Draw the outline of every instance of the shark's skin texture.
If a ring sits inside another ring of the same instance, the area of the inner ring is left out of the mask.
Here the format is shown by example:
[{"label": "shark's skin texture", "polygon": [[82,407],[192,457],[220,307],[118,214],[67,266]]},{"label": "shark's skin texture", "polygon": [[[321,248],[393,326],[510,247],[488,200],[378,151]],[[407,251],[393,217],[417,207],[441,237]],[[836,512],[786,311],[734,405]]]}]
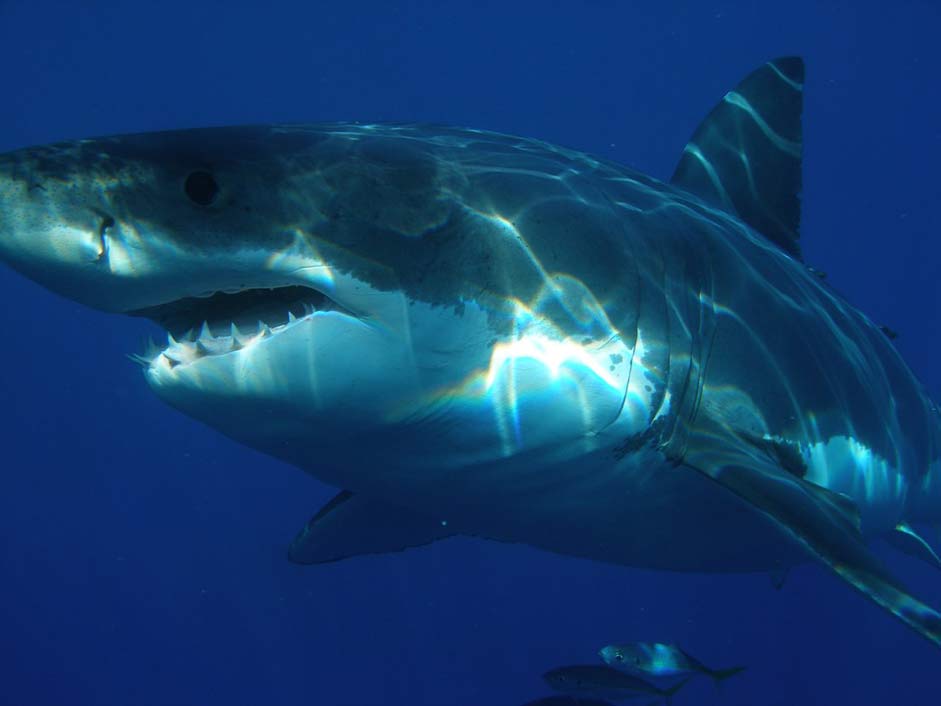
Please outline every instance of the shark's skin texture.
[{"label": "shark's skin texture", "polygon": [[[147,383],[167,403],[236,440],[298,466],[323,482],[348,490],[311,523],[366,502],[359,525],[389,512],[404,535],[371,551],[411,546],[454,533],[472,534],[620,564],[682,571],[774,570],[816,556],[924,635],[935,640],[935,617],[871,565],[863,541],[892,532],[899,523],[941,522],[941,417],[884,333],[801,263],[788,226],[767,237],[742,220],[748,205],[699,195],[688,163],[674,186],[606,161],[538,141],[474,130],[422,125],[331,124],[202,129],[86,140],[21,150],[0,156],[0,259],[49,288],[101,310],[151,316],[174,334],[166,348],[142,356]],[[209,294],[254,292],[211,308]],[[267,288],[320,296],[307,302],[299,293],[273,302]],[[692,144],[686,153],[708,165],[708,146]]]}]

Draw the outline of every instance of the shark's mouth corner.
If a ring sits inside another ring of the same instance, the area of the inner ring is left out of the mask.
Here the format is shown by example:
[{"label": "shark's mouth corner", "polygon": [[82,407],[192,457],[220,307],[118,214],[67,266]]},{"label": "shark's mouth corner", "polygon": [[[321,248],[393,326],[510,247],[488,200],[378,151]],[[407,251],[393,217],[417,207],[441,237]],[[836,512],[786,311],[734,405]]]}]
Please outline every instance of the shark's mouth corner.
[{"label": "shark's mouth corner", "polygon": [[126,312],[130,315],[148,318],[166,330],[168,342],[166,348],[161,349],[151,342],[144,354],[130,357],[148,367],[162,358],[170,367],[193,362],[202,357],[220,355],[240,350],[253,341],[276,334],[300,322],[322,313],[333,312],[356,318],[354,314],[321,291],[305,286],[292,285],[284,287],[248,289],[233,293],[217,292],[207,297],[187,297],[167,303]]}]

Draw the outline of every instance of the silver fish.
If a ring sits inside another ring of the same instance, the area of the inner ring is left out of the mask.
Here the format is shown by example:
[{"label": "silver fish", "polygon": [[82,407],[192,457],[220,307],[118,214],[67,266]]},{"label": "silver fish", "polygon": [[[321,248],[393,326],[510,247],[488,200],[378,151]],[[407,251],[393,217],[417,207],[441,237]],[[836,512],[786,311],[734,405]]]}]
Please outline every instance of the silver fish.
[{"label": "silver fish", "polygon": [[599,651],[599,656],[609,666],[628,673],[648,675],[658,677],[668,677],[691,674],[702,674],[710,677],[718,684],[730,677],[743,671],[746,667],[733,667],[725,669],[711,669],[700,662],[679,647],[673,644],[636,642],[620,645],[608,645]]}]

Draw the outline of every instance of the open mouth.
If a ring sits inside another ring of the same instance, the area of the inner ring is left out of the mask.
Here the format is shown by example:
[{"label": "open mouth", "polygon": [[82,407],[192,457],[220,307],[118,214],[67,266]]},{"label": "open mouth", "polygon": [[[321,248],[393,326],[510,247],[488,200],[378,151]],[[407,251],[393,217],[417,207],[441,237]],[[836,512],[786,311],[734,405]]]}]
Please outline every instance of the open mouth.
[{"label": "open mouth", "polygon": [[206,297],[189,297],[164,304],[131,311],[129,315],[149,318],[167,331],[169,344],[161,351],[152,343],[143,355],[133,355],[133,359],[146,366],[150,365],[159,357],[165,357],[170,367],[210,355],[218,355],[240,350],[250,343],[274,334],[318,314],[333,311],[350,316],[355,316],[331,298],[315,289],[297,285],[265,289],[250,289],[234,293],[218,292]]}]

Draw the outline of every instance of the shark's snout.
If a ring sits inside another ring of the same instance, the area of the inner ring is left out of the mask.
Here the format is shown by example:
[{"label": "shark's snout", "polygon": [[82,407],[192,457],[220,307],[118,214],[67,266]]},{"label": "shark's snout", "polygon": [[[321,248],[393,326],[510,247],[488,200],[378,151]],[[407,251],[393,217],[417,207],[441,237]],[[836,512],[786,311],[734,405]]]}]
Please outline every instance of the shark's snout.
[{"label": "shark's snout", "polygon": [[[0,261],[53,291],[94,308],[110,312],[137,313],[184,300],[253,289],[267,289],[310,284],[305,280],[318,278],[319,259],[306,248],[297,253],[297,239],[290,229],[276,224],[259,229],[245,216],[256,207],[236,195],[240,184],[227,174],[225,191],[199,156],[179,156],[180,168],[168,168],[160,161],[134,159],[126,153],[147,148],[147,139],[128,140],[86,140],[38,148],[28,148],[0,156]],[[245,243],[245,230],[263,241],[271,234],[272,250]]]},{"label": "shark's snout", "polygon": [[86,191],[81,184],[29,175],[21,165],[24,155],[15,153],[0,160],[0,259],[14,269],[62,295],[102,309],[114,310],[112,299],[107,293],[111,276],[109,257],[109,238],[117,223],[93,192]]}]

